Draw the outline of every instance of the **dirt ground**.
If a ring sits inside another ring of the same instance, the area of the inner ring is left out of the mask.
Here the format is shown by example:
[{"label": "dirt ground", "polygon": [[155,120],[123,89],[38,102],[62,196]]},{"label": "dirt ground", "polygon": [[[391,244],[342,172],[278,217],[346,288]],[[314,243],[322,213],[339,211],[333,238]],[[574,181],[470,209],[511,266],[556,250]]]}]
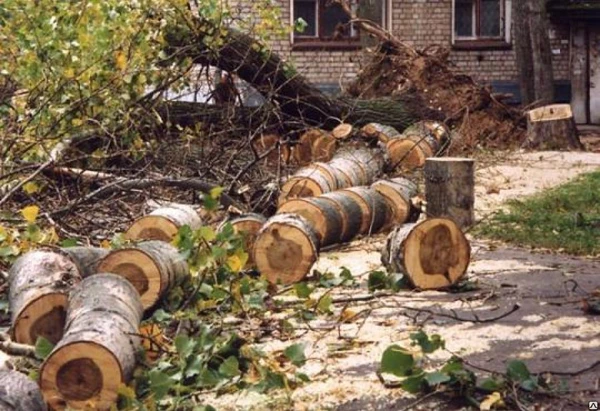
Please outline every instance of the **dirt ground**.
[{"label": "dirt ground", "polygon": [[[600,260],[596,258],[577,258],[548,252],[519,249],[471,238],[472,258],[467,277],[478,285],[478,290],[454,294],[443,292],[401,292],[396,295],[353,304],[352,310],[361,314],[355,323],[341,325],[333,331],[319,331],[335,324],[343,305],[336,305],[332,318],[311,323],[314,329],[297,341],[305,343],[308,362],[300,369],[311,377],[311,382],[294,391],[288,399],[249,393],[203,398],[218,409],[287,409],[310,410],[330,409],[349,410],[456,409],[450,404],[424,401],[414,406],[415,398],[401,391],[384,388],[375,373],[384,350],[393,343],[408,345],[409,334],[421,326],[428,333],[439,333],[446,341],[447,352],[438,356],[440,360],[456,352],[473,366],[504,373],[508,359],[522,359],[534,373],[553,372],[556,384],[565,384],[573,391],[568,400],[552,401],[537,409],[587,409],[587,401],[600,398],[600,365],[579,373],[600,359],[600,318],[584,314],[581,308],[582,294],[600,288]],[[512,152],[477,159],[476,188],[476,215],[480,220],[508,199],[519,198],[562,183],[580,174],[600,168],[600,153],[562,153],[556,152],[516,153]],[[362,280],[361,288],[336,291],[335,297],[366,295],[366,278],[369,271],[381,268],[379,251],[385,236],[359,240],[341,249],[322,254],[316,266],[319,271],[331,270],[336,273],[343,265]],[[290,342],[265,341],[262,348],[268,351],[286,348]],[[467,321],[476,317],[480,319],[493,318],[511,310],[518,303],[518,310],[499,320],[491,322]],[[434,313],[455,314],[466,321],[415,311],[410,308],[426,309]]]}]

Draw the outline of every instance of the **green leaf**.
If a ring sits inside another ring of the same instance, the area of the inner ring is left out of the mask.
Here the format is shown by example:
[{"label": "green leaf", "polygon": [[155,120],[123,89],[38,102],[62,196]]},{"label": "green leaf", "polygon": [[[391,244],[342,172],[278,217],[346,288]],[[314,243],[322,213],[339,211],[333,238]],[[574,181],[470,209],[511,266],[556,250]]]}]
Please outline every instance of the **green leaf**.
[{"label": "green leaf", "polygon": [[425,379],[423,373],[417,375],[409,377],[402,381],[401,385],[404,390],[410,393],[417,393],[423,390]]},{"label": "green leaf", "polygon": [[413,345],[415,344],[419,345],[424,353],[432,353],[438,349],[444,347],[444,341],[439,335],[435,334],[430,337],[425,333],[421,330],[416,333],[411,334],[410,337],[413,341]]},{"label": "green leaf", "polygon": [[204,368],[200,374],[199,378],[199,382],[200,386],[207,387],[213,387],[219,384],[222,380],[221,375],[215,370],[208,369]]},{"label": "green leaf", "polygon": [[383,373],[388,373],[400,377],[408,376],[412,374],[414,370],[413,369],[415,362],[413,356],[403,348],[398,345],[392,345],[385,350],[382,356],[380,371]]},{"label": "green leaf", "polygon": [[70,238],[66,238],[68,239],[65,239],[60,242],[60,246],[64,248],[73,247],[77,246],[78,245],[78,241],[76,239]]},{"label": "green leaf", "polygon": [[44,337],[38,337],[35,344],[35,354],[36,358],[42,360],[46,359],[48,355],[53,351],[54,345]]},{"label": "green leaf", "polygon": [[172,386],[174,385],[175,381],[166,374],[161,371],[155,370],[154,369],[149,371],[148,375],[150,382],[150,390],[153,392],[156,399],[159,400],[167,394]]},{"label": "green leaf", "polygon": [[297,379],[303,382],[309,382],[311,381],[309,376],[304,373],[296,373],[295,375]]},{"label": "green leaf", "polygon": [[527,391],[532,392],[536,391],[538,387],[537,378],[530,378],[525,380],[520,383],[521,388],[522,388]]},{"label": "green leaf", "polygon": [[517,360],[511,360],[507,366],[507,376],[512,380],[517,382],[521,382],[526,380],[530,378],[531,374],[528,369],[526,365],[521,361]]},{"label": "green leaf", "polygon": [[453,374],[464,370],[464,367],[462,359],[458,357],[454,356],[452,356],[441,369],[440,371],[447,374]]},{"label": "green leaf", "polygon": [[487,378],[481,382],[478,386],[479,389],[490,392],[501,391],[503,391],[504,387],[504,386],[503,382],[494,378]]},{"label": "green leaf", "polygon": [[162,309],[158,309],[153,313],[152,318],[157,321],[159,322],[163,322],[171,319],[172,315],[161,308]]},{"label": "green leaf", "polygon": [[306,357],[304,351],[304,344],[294,344],[284,349],[284,354],[294,365],[299,366],[303,366],[306,361]]},{"label": "green leaf", "polygon": [[304,299],[309,298],[313,290],[306,282],[301,282],[294,285],[294,289],[298,298],[300,298]]},{"label": "green leaf", "polygon": [[450,376],[444,373],[436,371],[436,372],[425,373],[425,379],[429,385],[429,386],[434,387],[440,384],[445,383],[451,380]]},{"label": "green leaf", "polygon": [[192,354],[196,346],[196,341],[183,334],[181,334],[176,337],[174,342],[176,349],[178,353],[181,358],[186,359]]},{"label": "green leaf", "polygon": [[381,271],[372,271],[368,277],[368,287],[369,291],[374,291],[380,289],[385,289],[387,286],[387,277],[385,273]]},{"label": "green leaf", "polygon": [[232,378],[240,375],[239,364],[238,360],[235,356],[231,356],[225,360],[219,367],[219,373],[224,376],[228,378]]},{"label": "green leaf", "polygon": [[197,406],[193,408],[193,411],[217,411],[215,408],[209,405],[203,405],[201,406]]},{"label": "green leaf", "polygon": [[328,294],[321,297],[318,302],[317,308],[320,312],[325,313],[331,313],[331,308],[333,300],[332,295]]}]

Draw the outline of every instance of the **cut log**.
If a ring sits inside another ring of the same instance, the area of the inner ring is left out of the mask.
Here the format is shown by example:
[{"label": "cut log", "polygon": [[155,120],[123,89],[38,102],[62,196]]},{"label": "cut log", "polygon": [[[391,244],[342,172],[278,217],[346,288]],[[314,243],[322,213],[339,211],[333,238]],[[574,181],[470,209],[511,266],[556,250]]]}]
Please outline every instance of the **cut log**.
[{"label": "cut log", "polygon": [[347,188],[357,186],[361,186],[369,184],[367,171],[356,161],[350,158],[336,157],[329,162],[329,164],[336,172],[337,177],[341,184],[339,188]]},{"label": "cut log", "polygon": [[278,214],[291,214],[298,215],[305,219],[311,226],[315,232],[321,247],[340,242],[343,233],[344,225],[344,219],[341,209],[321,197],[313,197],[311,198],[301,198],[289,201],[282,205],[278,210]]},{"label": "cut log", "polygon": [[278,214],[268,220],[257,236],[254,251],[254,258],[258,270],[271,284],[290,284],[300,281],[306,276],[317,259],[320,245],[316,234],[310,223],[302,217],[294,214]]},{"label": "cut log", "polygon": [[404,136],[408,136],[412,135],[421,136],[428,133],[437,140],[438,146],[439,147],[437,155],[439,155],[446,151],[451,141],[451,134],[449,128],[444,123],[431,120],[422,120],[408,127],[403,133]]},{"label": "cut log", "polygon": [[352,136],[353,132],[353,128],[351,124],[343,123],[335,127],[332,131],[332,136],[336,139],[340,140],[344,140],[349,138]]},{"label": "cut log", "polygon": [[342,232],[338,242],[343,242],[350,241],[359,234],[363,223],[363,216],[361,206],[355,199],[354,197],[338,191],[336,192],[327,193],[319,197],[319,198],[330,202],[334,207],[338,209],[342,218]]},{"label": "cut log", "polygon": [[46,411],[47,407],[37,383],[32,380],[25,375],[19,372],[11,370],[0,370],[0,410],[5,411]]},{"label": "cut log", "polygon": [[382,262],[389,273],[401,273],[407,276],[413,286],[422,289],[437,289],[447,287],[457,283],[465,273],[470,261],[470,245],[459,227],[452,220],[435,218],[421,222],[399,226],[390,233],[382,252]]},{"label": "cut log", "polygon": [[118,275],[101,273],[84,280],[71,292],[64,336],[43,363],[40,372],[40,384],[44,397],[52,409],[108,409],[116,402],[120,386],[127,383],[132,376],[140,343],[138,332],[143,310],[138,292],[128,281]]},{"label": "cut log", "polygon": [[169,242],[175,237],[181,227],[187,225],[193,230],[197,229],[203,224],[196,210],[192,207],[188,205],[171,203],[169,206],[156,209],[146,216],[142,217],[134,222],[125,233],[126,238],[132,240],[157,240]]},{"label": "cut log", "polygon": [[312,170],[316,170],[324,176],[329,182],[331,191],[334,191],[340,188],[343,184],[343,182],[339,180],[339,172],[328,163],[320,162],[315,162],[305,168]]},{"label": "cut log", "polygon": [[418,194],[417,186],[409,180],[402,178],[396,178],[387,180],[380,180],[374,183],[371,187],[381,195],[387,203],[390,211],[387,222],[381,230],[385,230],[397,224],[402,224],[411,220],[415,220],[418,216],[418,212],[412,205],[411,199]]},{"label": "cut log", "polygon": [[570,104],[558,104],[541,107],[527,112],[527,137],[523,147],[530,149],[551,150],[583,150],[584,148],[580,140],[571,108]]},{"label": "cut log", "polygon": [[11,314],[11,331],[13,341],[34,346],[38,337],[43,337],[53,343],[57,343],[62,338],[68,294],[72,286],[82,280],[78,265],[67,255],[59,252],[41,251],[33,251],[22,256],[15,262],[9,272],[9,302]]},{"label": "cut log", "polygon": [[281,162],[285,164],[289,163],[291,151],[288,145],[281,143],[281,140],[279,136],[275,134],[261,134],[261,135],[252,140],[252,145],[257,154],[261,156],[267,153],[263,164],[272,166],[277,165]]},{"label": "cut log", "polygon": [[331,160],[335,153],[337,146],[337,140],[334,138],[327,134],[323,134],[315,140],[312,149],[312,159],[316,161],[327,161]]},{"label": "cut log", "polygon": [[426,210],[428,217],[439,217],[449,218],[456,222],[461,229],[465,229],[473,225],[474,221],[474,160],[466,158],[431,158],[426,161],[424,172],[425,180],[425,188]]},{"label": "cut log", "polygon": [[217,231],[222,231],[226,224],[231,224],[232,227],[235,233],[242,235],[244,239],[244,249],[248,255],[248,259],[245,268],[250,268],[254,266],[253,253],[254,244],[258,233],[267,220],[263,215],[255,213],[247,213],[233,217],[225,221],[218,227]]},{"label": "cut log", "polygon": [[361,208],[362,220],[362,224],[359,233],[361,234],[370,235],[378,232],[381,230],[388,220],[388,215],[391,211],[387,203],[381,195],[376,191],[367,187],[352,187],[340,191],[340,193],[344,193],[354,198]]},{"label": "cut log", "polygon": [[171,289],[182,281],[189,273],[188,265],[175,247],[168,243],[158,240],[141,242],[134,247],[115,250],[108,254],[100,263],[98,269],[103,272],[114,273],[124,277],[131,282],[140,295],[142,303],[145,309],[150,308]]},{"label": "cut log", "polygon": [[69,247],[63,248],[59,251],[68,255],[71,259],[78,266],[79,272],[82,278],[86,278],[97,273],[100,261],[108,255],[109,251],[108,249],[97,247],[89,247],[77,246],[75,247]]},{"label": "cut log", "polygon": [[293,148],[293,156],[296,161],[298,165],[303,166],[308,164],[312,161],[313,157],[313,148],[316,141],[320,136],[326,135],[325,131],[318,129],[310,129],[301,135],[297,143]]},{"label": "cut log", "polygon": [[334,190],[331,184],[331,180],[318,170],[313,168],[307,168],[300,170],[286,181],[284,183],[281,187],[278,202],[279,206],[290,200],[295,198],[312,197],[320,195]]},{"label": "cut log", "polygon": [[361,130],[364,136],[370,139],[376,139],[384,143],[386,143],[390,140],[398,138],[401,136],[401,133],[393,127],[377,123],[370,123],[364,126],[363,126]]},{"label": "cut log", "polygon": [[386,146],[390,163],[390,169],[394,170],[398,169],[406,171],[411,171],[417,168],[423,167],[427,158],[437,155],[440,146],[439,143],[432,133],[427,128],[423,127],[422,128],[409,130],[402,134],[402,138],[391,140],[387,142]]},{"label": "cut log", "polygon": [[356,148],[348,148],[340,151],[335,155],[334,160],[339,158],[344,159],[348,159],[354,161],[361,170],[366,179],[364,183],[366,185],[373,183],[382,173],[385,161],[383,153],[381,150],[371,149],[367,149],[363,147],[358,147]]}]

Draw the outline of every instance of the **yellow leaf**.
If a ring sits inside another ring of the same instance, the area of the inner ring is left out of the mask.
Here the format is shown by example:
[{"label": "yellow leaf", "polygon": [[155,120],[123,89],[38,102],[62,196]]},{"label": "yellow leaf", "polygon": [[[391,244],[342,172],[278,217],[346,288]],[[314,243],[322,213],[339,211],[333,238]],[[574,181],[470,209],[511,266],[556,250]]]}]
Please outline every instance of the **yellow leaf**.
[{"label": "yellow leaf", "polygon": [[134,389],[122,383],[119,387],[118,390],[118,394],[126,398],[131,399],[135,399],[136,395]]},{"label": "yellow leaf", "polygon": [[480,404],[480,411],[489,411],[495,406],[500,407],[504,406],[504,402],[503,402],[501,394],[498,392],[494,392],[486,397]]},{"label": "yellow leaf", "polygon": [[71,122],[73,126],[77,127],[82,125],[83,124],[83,120],[78,118],[76,118],[71,121]]},{"label": "yellow leaf", "polygon": [[39,213],[39,207],[32,205],[33,206],[28,206],[22,209],[21,213],[26,221],[31,224],[35,222]]},{"label": "yellow leaf", "polygon": [[64,73],[65,78],[70,79],[74,78],[75,76],[74,70],[71,68],[69,68],[65,70]]},{"label": "yellow leaf", "polygon": [[47,231],[45,237],[45,242],[48,244],[54,244],[58,242],[59,238],[59,237],[54,227],[50,227]]},{"label": "yellow leaf", "polygon": [[115,64],[118,69],[122,71],[126,70],[127,64],[127,59],[125,55],[122,51],[119,51],[115,52]]},{"label": "yellow leaf", "polygon": [[111,245],[109,240],[106,239],[102,241],[100,245],[102,248],[109,249],[111,248]]},{"label": "yellow leaf", "polygon": [[25,193],[29,194],[33,194],[38,192],[40,191],[40,187],[35,182],[31,181],[25,184],[24,184],[22,188]]},{"label": "yellow leaf", "polygon": [[226,262],[229,268],[234,272],[239,272],[243,267],[242,261],[240,257],[237,255],[233,255],[229,257],[228,256],[227,262]]},{"label": "yellow leaf", "polygon": [[340,322],[344,323],[348,323],[353,321],[355,318],[357,314],[352,310],[348,308],[344,308],[340,314],[340,319],[339,317]]}]

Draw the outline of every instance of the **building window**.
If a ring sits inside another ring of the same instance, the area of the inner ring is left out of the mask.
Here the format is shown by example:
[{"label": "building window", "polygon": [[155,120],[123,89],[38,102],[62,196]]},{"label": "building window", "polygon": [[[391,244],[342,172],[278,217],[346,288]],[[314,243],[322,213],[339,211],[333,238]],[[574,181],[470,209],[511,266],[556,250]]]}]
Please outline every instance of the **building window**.
[{"label": "building window", "polygon": [[491,44],[494,42],[508,43],[509,37],[509,11],[510,1],[504,0],[454,0],[454,36],[455,44],[460,42],[471,41],[483,41]]},{"label": "building window", "polygon": [[[358,45],[360,38],[358,28],[350,22],[350,17],[340,5],[330,0],[292,0],[291,5],[293,9],[293,21],[295,29],[293,33],[293,40],[294,44],[319,46],[330,45]],[[375,6],[361,8],[357,1],[352,1],[351,3],[358,16],[370,18],[385,27],[388,0],[381,2],[375,2]],[[361,15],[363,10],[368,16]]]}]

